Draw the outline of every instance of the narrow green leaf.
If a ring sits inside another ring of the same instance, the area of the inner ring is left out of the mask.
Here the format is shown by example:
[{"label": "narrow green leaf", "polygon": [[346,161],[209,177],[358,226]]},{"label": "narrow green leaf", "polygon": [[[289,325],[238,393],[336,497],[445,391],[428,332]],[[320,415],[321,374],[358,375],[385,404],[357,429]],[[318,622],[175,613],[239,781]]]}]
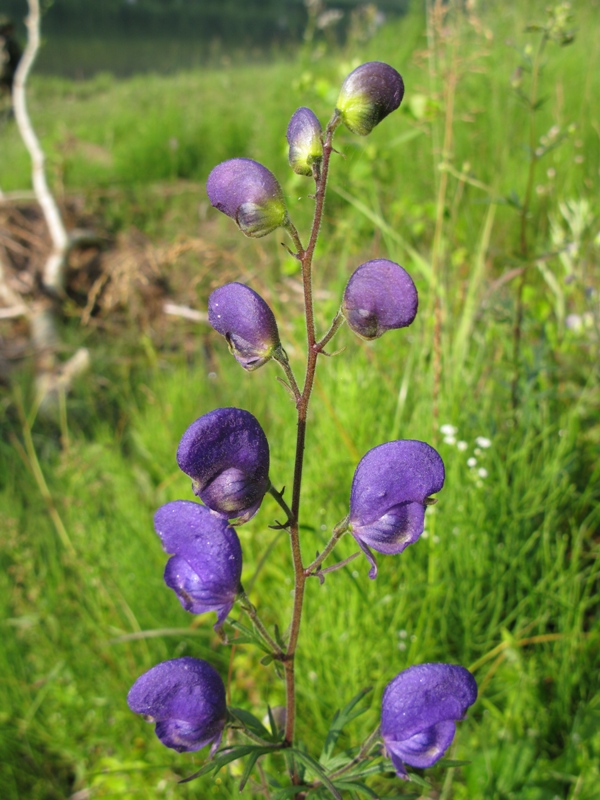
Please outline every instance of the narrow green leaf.
[{"label": "narrow green leaf", "polygon": [[257,761],[261,754],[257,753],[252,753],[249,757],[244,769],[240,782],[239,787],[239,792],[242,792],[246,784]]},{"label": "narrow green leaf", "polygon": [[286,800],[286,798],[292,797],[302,792],[306,791],[306,786],[290,786],[277,791],[274,795],[273,793],[271,800]]},{"label": "narrow green leaf", "polygon": [[355,706],[359,703],[366,694],[371,691],[371,687],[362,690],[350,700],[350,702],[340,711],[336,711],[333,717],[323,748],[320,758],[321,764],[328,762],[331,758],[334,749],[338,739],[344,727],[351,721],[366,711],[368,709],[364,708],[354,711]]},{"label": "narrow green leaf", "polygon": [[229,707],[229,712],[246,728],[256,735],[269,741],[275,740],[271,733],[258,718],[246,710],[244,709]]},{"label": "narrow green leaf", "polygon": [[298,749],[294,748],[289,750],[288,752],[292,752],[297,761],[302,763],[322,782],[324,786],[336,800],[343,800],[342,797],[326,774],[322,767],[316,760],[306,753]]},{"label": "narrow green leaf", "polygon": [[259,755],[266,753],[273,752],[275,748],[257,745],[239,745],[225,748],[217,753],[213,760],[204,765],[201,769],[192,775],[179,781],[179,783],[186,783],[196,778],[214,771],[216,773],[220,771],[223,767],[232,762],[255,752]]},{"label": "narrow green leaf", "polygon": [[409,773],[409,777],[411,782],[423,788],[430,790],[432,785],[415,773]]},{"label": "narrow green leaf", "polygon": [[342,791],[352,791],[370,798],[374,798],[374,800],[379,800],[379,795],[370,788],[360,783],[352,781],[336,781],[334,785]]}]

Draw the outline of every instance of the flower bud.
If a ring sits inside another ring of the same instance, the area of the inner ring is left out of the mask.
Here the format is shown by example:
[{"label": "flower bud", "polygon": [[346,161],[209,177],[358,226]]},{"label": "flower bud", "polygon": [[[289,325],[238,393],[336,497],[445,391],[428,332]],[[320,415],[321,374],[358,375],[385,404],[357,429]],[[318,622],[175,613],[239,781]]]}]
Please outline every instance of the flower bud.
[{"label": "flower bud", "polygon": [[274,175],[264,166],[250,159],[236,158],[221,163],[214,168],[209,175],[206,188],[211,204],[217,209],[233,219],[245,235],[256,238],[264,236],[287,223],[287,212],[282,190]]},{"label": "flower bud", "polygon": [[227,714],[225,689],[222,679],[215,669],[204,660],[188,657],[183,657],[160,663],[138,678],[129,692],[127,699],[130,710],[145,716],[149,722],[156,723],[155,732],[163,744],[179,752],[197,751],[208,744],[212,744],[211,755],[219,746]]},{"label": "flower bud", "polygon": [[242,567],[242,550],[237,534],[225,519],[213,513],[206,507],[190,501],[173,501],[159,508],[154,517],[155,530],[161,539],[164,550],[173,556],[166,565],[164,576],[166,585],[174,590],[184,609],[194,614],[199,614],[211,611],[217,612],[217,622],[214,629],[221,627],[232,607],[239,592]]},{"label": "flower bud", "polygon": [[185,432],[178,447],[177,460],[180,469],[192,478],[193,491],[210,509],[227,518],[245,522],[255,515],[270,484],[268,475],[270,458],[268,442],[262,429],[255,417],[247,411],[236,408],[219,408],[197,419]]},{"label": "flower bud", "polygon": [[349,74],[342,85],[338,99],[336,109],[345,125],[354,133],[367,136],[377,124],[399,107],[404,95],[404,84],[401,76],[394,68],[384,63],[375,61],[363,64]]},{"label": "flower bud", "polygon": [[212,327],[226,338],[231,352],[243,368],[249,371],[255,370],[267,362],[280,345],[278,330],[273,312],[262,298],[248,286],[237,282],[232,282],[213,291],[208,300],[208,319]]},{"label": "flower bud", "polygon": [[379,337],[388,330],[406,327],[412,323],[416,315],[418,306],[418,297],[415,285],[409,274],[400,265],[388,260],[380,259],[364,263],[355,270],[346,287],[342,305],[342,312],[349,326],[356,334],[365,339],[371,340]]},{"label": "flower bud", "polygon": [[443,462],[436,450],[424,442],[412,440],[397,440],[380,445],[370,450],[359,463],[353,479],[350,502],[349,529],[372,566],[368,576],[373,580],[377,575],[377,565],[370,548],[382,554],[398,554],[419,538],[424,528],[425,507],[430,503],[429,496],[441,490],[444,484],[445,472]]},{"label": "flower bud", "polygon": [[404,764],[418,768],[430,767],[439,760],[452,742],[456,729],[455,722],[464,718],[467,708],[473,704],[477,697],[477,684],[469,671],[461,666],[438,663],[427,663],[410,667],[397,675],[386,687],[382,700],[381,733],[386,750],[400,778],[409,779]]},{"label": "flower bud", "polygon": [[298,175],[310,176],[313,174],[313,165],[319,166],[323,157],[322,126],[313,111],[305,107],[301,107],[295,111],[289,123],[286,136],[289,146],[289,164]]}]

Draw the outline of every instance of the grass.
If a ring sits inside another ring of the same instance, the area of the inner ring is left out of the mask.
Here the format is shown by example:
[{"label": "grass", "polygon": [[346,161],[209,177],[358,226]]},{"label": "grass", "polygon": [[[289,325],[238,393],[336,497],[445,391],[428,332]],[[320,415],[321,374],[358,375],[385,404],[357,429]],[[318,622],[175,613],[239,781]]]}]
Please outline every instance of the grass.
[{"label": "grass", "polygon": [[[397,259],[412,272],[420,293],[420,312],[413,327],[365,345],[341,330],[342,354],[321,364],[314,397],[303,500],[306,511],[305,556],[322,546],[332,525],[345,516],[354,466],[367,449],[392,438],[421,438],[436,444],[447,466],[447,484],[427,516],[426,536],[399,557],[379,557],[380,577],[370,583],[363,558],[329,577],[323,587],[310,583],[299,653],[299,736],[316,756],[333,713],[361,689],[372,685],[368,713],[354,723],[346,747],[375,728],[381,691],[392,676],[413,662],[444,660],[471,666],[480,686],[479,700],[459,729],[450,757],[470,762],[462,767],[428,769],[421,797],[594,800],[599,779],[600,733],[598,543],[598,333],[594,328],[569,329],[564,315],[592,313],[597,291],[599,147],[592,110],[600,73],[594,67],[597,2],[578,9],[578,38],[572,47],[550,51],[543,81],[548,100],[535,118],[541,135],[554,124],[580,126],[539,168],[539,185],[529,225],[537,255],[553,250],[552,223],[575,249],[571,282],[564,282],[566,253],[534,264],[528,288],[517,410],[511,409],[513,284],[503,276],[518,265],[518,216],[505,198],[524,191],[526,117],[512,97],[509,78],[519,58],[505,40],[525,45],[524,23],[544,12],[514,4],[481,18],[493,39],[458,21],[454,40],[439,41],[437,69],[414,52],[425,44],[418,14],[386,28],[359,53],[329,59],[119,81],[105,76],[83,84],[37,78],[30,101],[57,187],[86,194],[87,203],[117,230],[136,224],[158,241],[197,232],[198,197],[156,198],[156,181],[202,181],[216,161],[239,155],[255,157],[285,176],[282,132],[294,107],[308,103],[324,118],[353,59],[379,58],[405,68],[406,108],[394,127],[390,117],[366,140],[339,137],[346,159],[335,163],[316,280],[326,292],[318,310],[321,330],[332,316],[351,268],[375,254]],[[273,482],[290,486],[294,410],[275,380],[275,364],[253,375],[242,374],[219,338],[177,321],[169,331],[125,332],[121,342],[83,331],[72,322],[63,332],[70,345],[92,345],[94,371],[74,389],[56,420],[40,419],[31,408],[31,376],[25,368],[2,399],[0,490],[3,525],[0,579],[4,645],[0,653],[0,795],[4,798],[63,798],[84,789],[89,797],[230,797],[236,792],[234,773],[178,786],[204,759],[170,753],[125,705],[132,680],[159,660],[189,654],[209,658],[228,681],[232,704],[263,713],[283,700],[282,684],[249,647],[223,648],[206,618],[190,619],[161,581],[165,558],[152,527],[152,513],[164,501],[189,497],[188,480],[177,471],[173,454],[182,432],[198,415],[223,404],[247,408],[259,418],[271,442]],[[279,512],[270,497],[257,517],[241,529],[245,584],[272,545],[252,594],[265,621],[286,626],[291,606],[290,549],[268,526]],[[228,219],[210,226],[222,248],[240,248],[253,286],[272,302],[291,360],[301,369],[303,336],[295,298],[280,278],[294,272],[274,237],[261,243],[238,241]],[[442,206],[442,234],[435,246],[441,140],[449,117],[444,75],[457,80],[450,176]],[[0,185],[5,192],[25,187],[29,168],[13,129],[4,128]],[[439,264],[442,371],[436,418],[432,317],[435,258]],[[294,218],[307,223],[306,185],[290,177],[284,183]],[[586,223],[577,227],[564,202],[590,204]],[[456,425],[462,450],[438,432],[442,423]],[[405,788],[379,777],[371,784],[381,795]],[[199,345],[186,355],[170,344],[196,335]],[[348,536],[340,545],[340,558],[354,551]],[[491,448],[477,447],[480,436],[491,439]],[[272,261],[262,274],[254,264]]]}]

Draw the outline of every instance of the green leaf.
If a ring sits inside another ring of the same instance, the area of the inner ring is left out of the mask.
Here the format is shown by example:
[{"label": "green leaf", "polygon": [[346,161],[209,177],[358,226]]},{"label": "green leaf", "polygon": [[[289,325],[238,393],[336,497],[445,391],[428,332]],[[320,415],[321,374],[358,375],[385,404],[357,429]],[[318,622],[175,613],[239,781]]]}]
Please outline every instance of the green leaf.
[{"label": "green leaf", "polygon": [[256,735],[268,741],[276,741],[273,735],[256,716],[245,710],[244,709],[229,707],[229,712],[247,729]]},{"label": "green leaf", "polygon": [[374,798],[374,800],[379,800],[380,795],[379,795],[370,788],[361,783],[358,783],[354,781],[336,781],[334,785],[342,791],[352,791],[370,798]]},{"label": "green leaf", "polygon": [[242,792],[246,784],[257,761],[261,754],[256,752],[250,754],[240,781],[239,788],[239,792]]},{"label": "green leaf", "polygon": [[306,786],[291,786],[282,789],[273,794],[271,800],[286,800],[286,798],[292,797],[302,792],[306,791]]},{"label": "green leaf", "polygon": [[268,647],[258,633],[253,629],[246,626],[237,620],[233,619],[228,619],[226,624],[228,624],[238,632],[238,636],[230,641],[230,645],[245,644],[249,643],[254,644],[267,653],[270,653]]},{"label": "green leaf", "polygon": [[342,796],[337,790],[332,782],[328,777],[320,764],[316,760],[306,753],[301,750],[294,748],[292,748],[286,752],[292,752],[296,760],[303,764],[322,782],[324,786],[336,800],[343,800]]},{"label": "green leaf", "polygon": [[253,753],[257,753],[257,756],[275,751],[273,747],[254,745],[242,745],[238,746],[231,746],[217,752],[216,756],[199,770],[192,775],[179,781],[179,783],[186,783],[201,776],[212,772],[217,773],[225,766],[230,763]]},{"label": "green leaf", "polygon": [[423,788],[430,790],[432,785],[426,781],[415,773],[409,773],[409,777],[410,781],[417,785]]},{"label": "green leaf", "polygon": [[350,700],[350,702],[340,711],[336,711],[332,720],[323,748],[320,758],[321,764],[325,764],[330,761],[337,741],[344,727],[351,721],[364,713],[368,709],[364,708],[354,711],[355,707],[367,693],[371,691],[371,687],[362,690]]}]

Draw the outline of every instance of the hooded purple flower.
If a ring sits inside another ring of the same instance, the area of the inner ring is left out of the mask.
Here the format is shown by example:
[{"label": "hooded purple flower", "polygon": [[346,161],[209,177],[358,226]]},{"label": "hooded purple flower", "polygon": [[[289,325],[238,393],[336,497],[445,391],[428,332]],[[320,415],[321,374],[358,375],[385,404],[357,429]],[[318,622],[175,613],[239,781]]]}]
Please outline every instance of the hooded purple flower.
[{"label": "hooded purple flower", "polygon": [[416,315],[418,306],[418,297],[416,288],[410,275],[399,265],[386,259],[379,259],[364,263],[355,270],[346,287],[341,310],[350,328],[358,335],[367,340],[378,338],[388,330],[406,327],[412,323]]},{"label": "hooded purple flower", "polygon": [[373,580],[377,575],[377,564],[369,547],[382,554],[397,554],[416,541],[423,531],[425,510],[429,496],[441,490],[445,476],[443,461],[435,449],[423,442],[412,440],[399,440],[386,443],[371,449],[360,461],[355,472],[351,490],[349,524],[350,531],[372,565],[369,576]]},{"label": "hooded purple flower", "polygon": [[161,539],[164,550],[173,556],[167,563],[164,575],[166,585],[175,591],[184,609],[194,614],[214,611],[218,614],[215,629],[221,626],[231,609],[239,592],[242,567],[242,550],[237,534],[225,519],[214,514],[206,507],[190,501],[173,501],[159,508],[154,517],[155,530]]},{"label": "hooded purple flower", "polygon": [[236,158],[221,163],[214,168],[209,175],[206,188],[211,204],[218,210],[235,220],[243,233],[250,237],[258,238],[267,235],[278,227],[286,225],[288,217],[282,190],[274,175],[265,167],[254,160],[243,158]]},{"label": "hooded purple flower", "polygon": [[313,164],[319,165],[323,157],[322,127],[318,119],[312,110],[301,106],[293,115],[289,123],[286,136],[289,146],[289,164],[298,175],[310,176],[313,174]]},{"label": "hooded purple flower", "polygon": [[160,663],[138,678],[129,692],[127,701],[131,710],[145,716],[148,721],[156,723],[155,733],[163,744],[179,752],[196,751],[208,744],[212,744],[211,754],[217,749],[220,743],[227,713],[225,689],[222,679],[214,668],[205,661],[190,657],[183,657]]},{"label": "hooded purple flower", "polygon": [[278,329],[273,312],[262,298],[248,286],[237,282],[224,285],[211,293],[208,303],[208,319],[212,327],[226,338],[231,352],[243,368],[249,371],[255,370],[272,358],[274,352],[280,345]]},{"label": "hooded purple flower", "polygon": [[404,84],[401,76],[394,68],[384,63],[375,61],[363,64],[348,75],[341,88],[336,107],[343,123],[354,133],[367,136],[377,124],[399,107],[404,95]]},{"label": "hooded purple flower", "polygon": [[204,415],[195,421],[183,435],[177,451],[177,461],[181,470],[192,478],[193,491],[210,509],[229,519],[237,518],[239,522],[247,522],[257,511],[270,484],[268,475],[270,458],[268,442],[262,429],[255,417],[247,411],[236,408],[219,408]]},{"label": "hooded purple flower", "polygon": [[410,667],[399,674],[387,685],[382,700],[381,732],[384,744],[399,777],[409,779],[403,763],[418,768],[430,767],[441,758],[451,743],[455,733],[455,721],[463,719],[467,709],[477,699],[477,685],[471,673],[465,667],[438,663],[430,663]]}]

